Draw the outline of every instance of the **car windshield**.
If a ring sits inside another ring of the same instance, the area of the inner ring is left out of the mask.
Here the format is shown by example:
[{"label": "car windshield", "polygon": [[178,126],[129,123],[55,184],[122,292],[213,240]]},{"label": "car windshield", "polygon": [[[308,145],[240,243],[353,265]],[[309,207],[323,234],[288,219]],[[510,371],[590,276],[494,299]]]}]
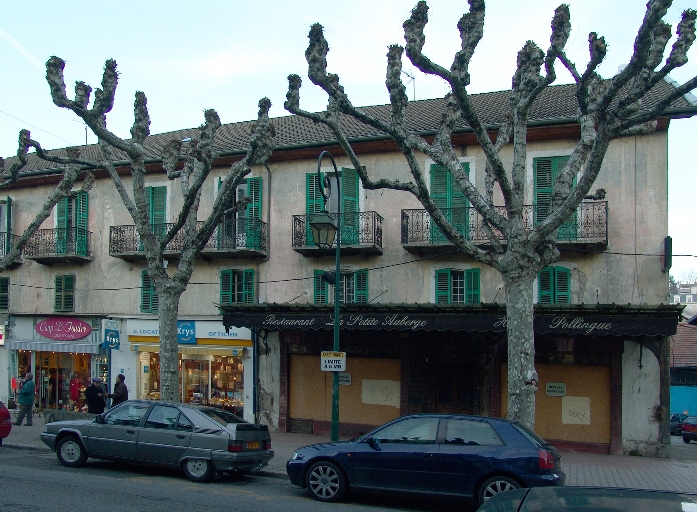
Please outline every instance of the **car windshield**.
[{"label": "car windshield", "polygon": [[533,444],[537,444],[539,446],[547,446],[550,444],[544,440],[524,425],[520,423],[513,423],[512,426],[518,430],[522,435],[530,440]]},{"label": "car windshield", "polygon": [[200,409],[200,412],[209,418],[218,423],[222,425],[234,424],[243,423],[247,423],[246,421],[239,417],[227,411],[218,409]]}]

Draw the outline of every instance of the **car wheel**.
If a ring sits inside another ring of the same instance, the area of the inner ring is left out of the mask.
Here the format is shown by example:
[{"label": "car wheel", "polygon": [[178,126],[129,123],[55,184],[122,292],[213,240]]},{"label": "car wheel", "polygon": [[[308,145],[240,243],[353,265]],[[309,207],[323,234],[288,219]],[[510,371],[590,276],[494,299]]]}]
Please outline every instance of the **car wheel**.
[{"label": "car wheel", "polygon": [[212,479],[214,471],[212,462],[205,459],[187,459],[183,464],[183,469],[186,477],[195,482],[207,482]]},{"label": "car wheel", "polygon": [[683,437],[683,442],[686,443],[690,443],[690,439],[684,436]]},{"label": "car wheel", "polygon": [[56,452],[59,462],[65,466],[70,467],[78,467],[84,464],[88,457],[86,451],[78,438],[74,436],[68,436],[61,439],[56,446]]},{"label": "car wheel", "polygon": [[480,505],[500,492],[521,488],[520,484],[511,478],[503,476],[495,476],[485,481],[480,487],[478,495],[479,506]]},{"label": "car wheel", "polygon": [[345,496],[348,486],[346,478],[342,470],[334,463],[327,461],[320,461],[312,465],[307,472],[306,485],[314,499],[325,502],[335,502],[340,500]]}]

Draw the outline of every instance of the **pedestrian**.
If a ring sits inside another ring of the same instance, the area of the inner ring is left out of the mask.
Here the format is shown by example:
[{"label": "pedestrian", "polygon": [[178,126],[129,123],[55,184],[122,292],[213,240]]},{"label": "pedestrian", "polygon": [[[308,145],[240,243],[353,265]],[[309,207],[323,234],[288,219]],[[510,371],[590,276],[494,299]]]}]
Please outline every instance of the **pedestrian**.
[{"label": "pedestrian", "polygon": [[32,426],[33,422],[33,418],[32,409],[34,404],[35,386],[32,373],[27,373],[25,377],[25,381],[20,390],[18,400],[20,407],[18,418],[14,425],[21,425],[23,419],[26,415],[26,426]]},{"label": "pedestrian", "polygon": [[86,388],[85,394],[87,405],[87,413],[100,414],[104,412],[105,405],[104,394],[101,388],[102,379],[99,377],[92,377],[92,384]]},{"label": "pedestrian", "polygon": [[114,386],[114,393],[107,394],[107,397],[112,398],[112,408],[128,400],[128,390],[125,384],[125,377],[122,373],[116,376],[116,382]]}]

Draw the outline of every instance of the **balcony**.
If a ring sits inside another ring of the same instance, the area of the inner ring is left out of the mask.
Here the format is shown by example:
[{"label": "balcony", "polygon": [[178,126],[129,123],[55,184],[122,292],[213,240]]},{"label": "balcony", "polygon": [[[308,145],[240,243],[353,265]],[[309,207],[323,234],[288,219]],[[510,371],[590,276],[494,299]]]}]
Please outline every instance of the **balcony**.
[{"label": "balcony", "polygon": [[[584,201],[579,206],[571,219],[558,229],[557,244],[560,250],[568,250],[572,249],[597,252],[607,249],[608,242],[607,235],[607,201]],[[402,246],[409,252],[421,255],[432,254],[452,245],[431,219],[426,210],[402,210]],[[480,246],[487,246],[491,243],[484,230],[481,214],[471,207],[442,210],[447,219],[469,240]],[[525,205],[523,213],[525,229],[531,230],[544,207]],[[506,214],[504,207],[497,207],[497,212],[502,215]],[[498,232],[498,239],[505,243],[503,236]]]},{"label": "balcony", "polygon": [[[340,213],[341,247],[341,255],[360,255],[364,256],[379,255],[383,254],[383,234],[382,230],[383,218],[375,212]],[[310,226],[313,216],[303,215],[294,215],[292,219],[293,225],[293,250],[305,256],[326,256],[335,254],[335,248],[321,249],[315,245],[312,236],[312,230]],[[338,214],[329,214],[335,222]]]},{"label": "balcony", "polygon": [[25,258],[46,265],[52,265],[56,263],[63,263],[84,264],[92,261],[93,257],[91,249],[91,243],[92,233],[83,228],[57,228],[55,229],[40,229],[30,238],[22,251]]},{"label": "balcony", "polygon": [[[223,221],[211,236],[200,255],[203,259],[210,260],[218,258],[259,259],[268,255],[267,224],[258,219],[250,218],[238,218],[228,221]],[[111,226],[110,231],[109,255],[131,262],[146,260],[145,255],[136,227],[131,224],[121,226]],[[177,259],[181,253],[184,243],[184,234],[181,230],[169,243],[163,253],[166,258]],[[166,233],[174,224],[152,225],[155,233]],[[197,222],[197,229],[201,228],[204,222]]]},{"label": "balcony", "polygon": [[[6,232],[0,232],[0,259],[4,259],[6,254],[13,248],[16,246],[20,237]],[[22,261],[21,255],[9,268],[15,268],[20,265],[21,265]]]}]

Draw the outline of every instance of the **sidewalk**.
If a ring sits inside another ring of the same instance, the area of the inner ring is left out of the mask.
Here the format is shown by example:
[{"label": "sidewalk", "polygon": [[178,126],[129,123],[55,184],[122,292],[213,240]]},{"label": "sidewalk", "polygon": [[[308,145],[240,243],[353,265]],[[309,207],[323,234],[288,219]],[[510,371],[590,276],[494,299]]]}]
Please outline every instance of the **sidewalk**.
[{"label": "sidewalk", "polygon": [[[668,490],[683,492],[695,492],[697,479],[697,443],[684,445],[678,437],[673,445],[673,458],[663,459],[609,455],[602,455],[568,452],[562,452],[562,467],[567,475],[567,486],[582,486],[621,487]],[[290,458],[296,448],[309,444],[328,442],[330,438],[305,434],[272,432],[272,447],[276,455],[260,475],[281,478],[286,478],[285,464]],[[10,448],[36,450],[48,453],[49,449],[40,439],[40,434],[44,429],[44,417],[34,414],[33,426],[14,426],[9,436],[3,440],[2,449]]]}]

